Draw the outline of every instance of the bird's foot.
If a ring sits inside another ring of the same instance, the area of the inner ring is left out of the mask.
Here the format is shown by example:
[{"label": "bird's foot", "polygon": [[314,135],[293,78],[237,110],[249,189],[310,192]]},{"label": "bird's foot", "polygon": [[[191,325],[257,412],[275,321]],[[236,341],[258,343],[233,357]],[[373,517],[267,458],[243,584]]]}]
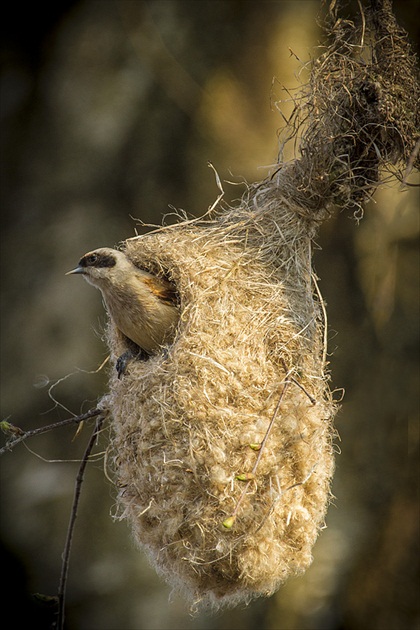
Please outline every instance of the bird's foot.
[{"label": "bird's foot", "polygon": [[121,355],[120,355],[116,362],[116,369],[118,377],[118,379],[121,379],[122,375],[125,373],[128,363],[134,356],[132,350],[128,350]]},{"label": "bird's foot", "polygon": [[148,360],[149,356],[142,348],[137,348],[137,350],[129,349],[122,354],[116,361],[116,369],[119,380],[125,373],[129,362],[134,359],[143,361]]}]

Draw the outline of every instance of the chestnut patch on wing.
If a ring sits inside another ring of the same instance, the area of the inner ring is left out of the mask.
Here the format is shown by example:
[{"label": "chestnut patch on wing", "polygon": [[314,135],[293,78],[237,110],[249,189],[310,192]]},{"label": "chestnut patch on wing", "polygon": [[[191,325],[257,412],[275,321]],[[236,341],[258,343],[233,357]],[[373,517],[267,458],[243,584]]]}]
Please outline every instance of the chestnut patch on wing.
[{"label": "chestnut patch on wing", "polygon": [[162,300],[171,304],[176,305],[178,304],[178,295],[175,288],[172,284],[165,280],[158,278],[147,278],[143,281],[148,287],[152,293]]}]

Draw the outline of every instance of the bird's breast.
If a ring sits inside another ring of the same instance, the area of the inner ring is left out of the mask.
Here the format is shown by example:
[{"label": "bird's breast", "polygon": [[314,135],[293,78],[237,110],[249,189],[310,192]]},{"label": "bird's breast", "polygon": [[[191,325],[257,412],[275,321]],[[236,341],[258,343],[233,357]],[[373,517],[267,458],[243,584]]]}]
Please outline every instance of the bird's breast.
[{"label": "bird's breast", "polygon": [[178,312],[176,308],[163,302],[142,286],[125,285],[115,288],[111,291],[103,291],[104,300],[108,311],[116,327],[127,337],[147,352],[152,352],[169,339],[178,318]]}]

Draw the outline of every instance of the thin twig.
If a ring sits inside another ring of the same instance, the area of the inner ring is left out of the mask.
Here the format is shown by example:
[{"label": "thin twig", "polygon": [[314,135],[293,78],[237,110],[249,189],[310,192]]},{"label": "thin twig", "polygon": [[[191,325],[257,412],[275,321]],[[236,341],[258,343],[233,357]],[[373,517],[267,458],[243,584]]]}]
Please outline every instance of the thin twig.
[{"label": "thin twig", "polygon": [[58,422],[31,430],[27,431],[22,431],[20,428],[16,427],[5,421],[2,422],[2,427],[5,432],[17,435],[15,437],[6,443],[7,444],[0,449],[0,455],[2,455],[6,452],[11,450],[19,443],[33,436],[42,434],[54,429],[71,424],[77,424],[103,413],[101,409],[95,408],[83,414],[62,420]]},{"label": "thin twig", "polygon": [[323,375],[326,366],[327,360],[328,338],[328,324],[326,306],[317,281],[316,275],[312,272],[312,281],[315,287],[318,296],[323,318],[323,348],[322,363],[322,367]]},{"label": "thin twig", "polygon": [[[220,178],[214,165],[209,161],[206,165],[213,170],[216,178],[216,184],[220,192],[216,199],[203,215],[190,219],[186,219],[174,224],[166,225],[162,225],[149,224],[139,220],[135,219],[142,227],[151,227],[155,229],[148,231],[148,235],[173,229],[179,229],[180,226],[184,227],[190,225],[201,223],[208,217],[212,217],[214,210],[221,201],[225,194]],[[129,241],[141,239],[144,235],[136,235],[125,240]]]},{"label": "thin twig", "polygon": [[290,382],[292,382],[303,391],[310,401],[312,405],[315,405],[317,401],[316,400],[306,389],[298,380],[293,377],[290,377]]},{"label": "thin twig", "polygon": [[252,470],[252,474],[256,475],[255,474],[263,453],[266,443],[279,411],[283,398],[290,383],[289,381],[286,381],[281,392],[275,409],[264,437],[261,443],[261,447],[259,451],[258,450],[258,455],[256,461]]},{"label": "thin twig", "polygon": [[237,502],[233,512],[223,523],[224,527],[230,529],[235,521],[240,506],[248,490],[250,484],[253,480],[257,469],[265,448],[268,438],[277,416],[284,396],[288,387],[291,382],[289,381],[285,381],[283,388],[281,392],[270,422],[264,437],[261,443],[257,458],[250,475],[251,478],[247,481],[243,490]]},{"label": "thin twig", "polygon": [[363,50],[365,41],[364,42],[365,38],[366,22],[364,11],[362,6],[360,0],[357,0],[359,8],[361,18],[362,26],[361,40],[359,46],[360,50]]},{"label": "thin twig", "polygon": [[[253,467],[251,473],[245,473],[236,477],[242,481],[246,481],[245,486],[237,502],[232,514],[222,524],[229,530],[234,524],[240,506],[248,490],[249,486],[255,478],[255,474],[264,451],[270,433],[278,414],[284,396],[289,385],[293,383],[301,389],[308,397],[312,404],[316,404],[316,399],[308,393],[306,389],[293,377],[286,377],[283,388],[281,392],[267,430],[261,443],[259,446],[257,458]],[[302,482],[299,482],[290,486],[287,490],[303,483],[305,483],[306,479]],[[287,371],[285,364],[283,362],[285,370]]]},{"label": "thin twig", "polygon": [[281,357],[281,361],[286,374],[286,381],[284,382],[289,382],[293,383],[303,391],[313,405],[314,405],[318,402],[316,400],[306,389],[297,379],[289,375],[291,371],[287,368],[285,361]]},{"label": "thin twig", "polygon": [[54,627],[58,630],[63,630],[64,626],[66,585],[68,576],[70,555],[73,536],[80,498],[82,485],[85,471],[89,458],[91,452],[94,446],[95,442],[104,422],[104,417],[102,416],[97,419],[94,430],[88,443],[80,465],[75,484],[74,495],[70,518],[68,528],[63,555],[62,566],[58,591],[58,614],[57,623]]},{"label": "thin twig", "polygon": [[420,151],[420,139],[419,137],[410,155],[402,182],[403,184],[408,185],[407,181],[408,177],[412,171],[413,170],[415,161]]}]

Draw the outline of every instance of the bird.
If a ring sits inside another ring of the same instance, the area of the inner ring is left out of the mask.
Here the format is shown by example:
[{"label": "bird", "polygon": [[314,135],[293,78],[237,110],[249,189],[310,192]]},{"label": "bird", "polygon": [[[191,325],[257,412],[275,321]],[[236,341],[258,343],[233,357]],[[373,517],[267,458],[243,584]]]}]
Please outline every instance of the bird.
[{"label": "bird", "polygon": [[152,274],[136,266],[123,251],[110,248],[99,248],[85,254],[80,260],[77,267],[66,274],[81,274],[86,281],[100,290],[108,313],[117,328],[125,339],[128,350],[119,357],[116,363],[116,367],[119,379],[125,372],[129,361],[134,358],[144,360],[163,349],[165,345],[172,342],[179,319],[179,298],[174,284],[166,279]]}]

